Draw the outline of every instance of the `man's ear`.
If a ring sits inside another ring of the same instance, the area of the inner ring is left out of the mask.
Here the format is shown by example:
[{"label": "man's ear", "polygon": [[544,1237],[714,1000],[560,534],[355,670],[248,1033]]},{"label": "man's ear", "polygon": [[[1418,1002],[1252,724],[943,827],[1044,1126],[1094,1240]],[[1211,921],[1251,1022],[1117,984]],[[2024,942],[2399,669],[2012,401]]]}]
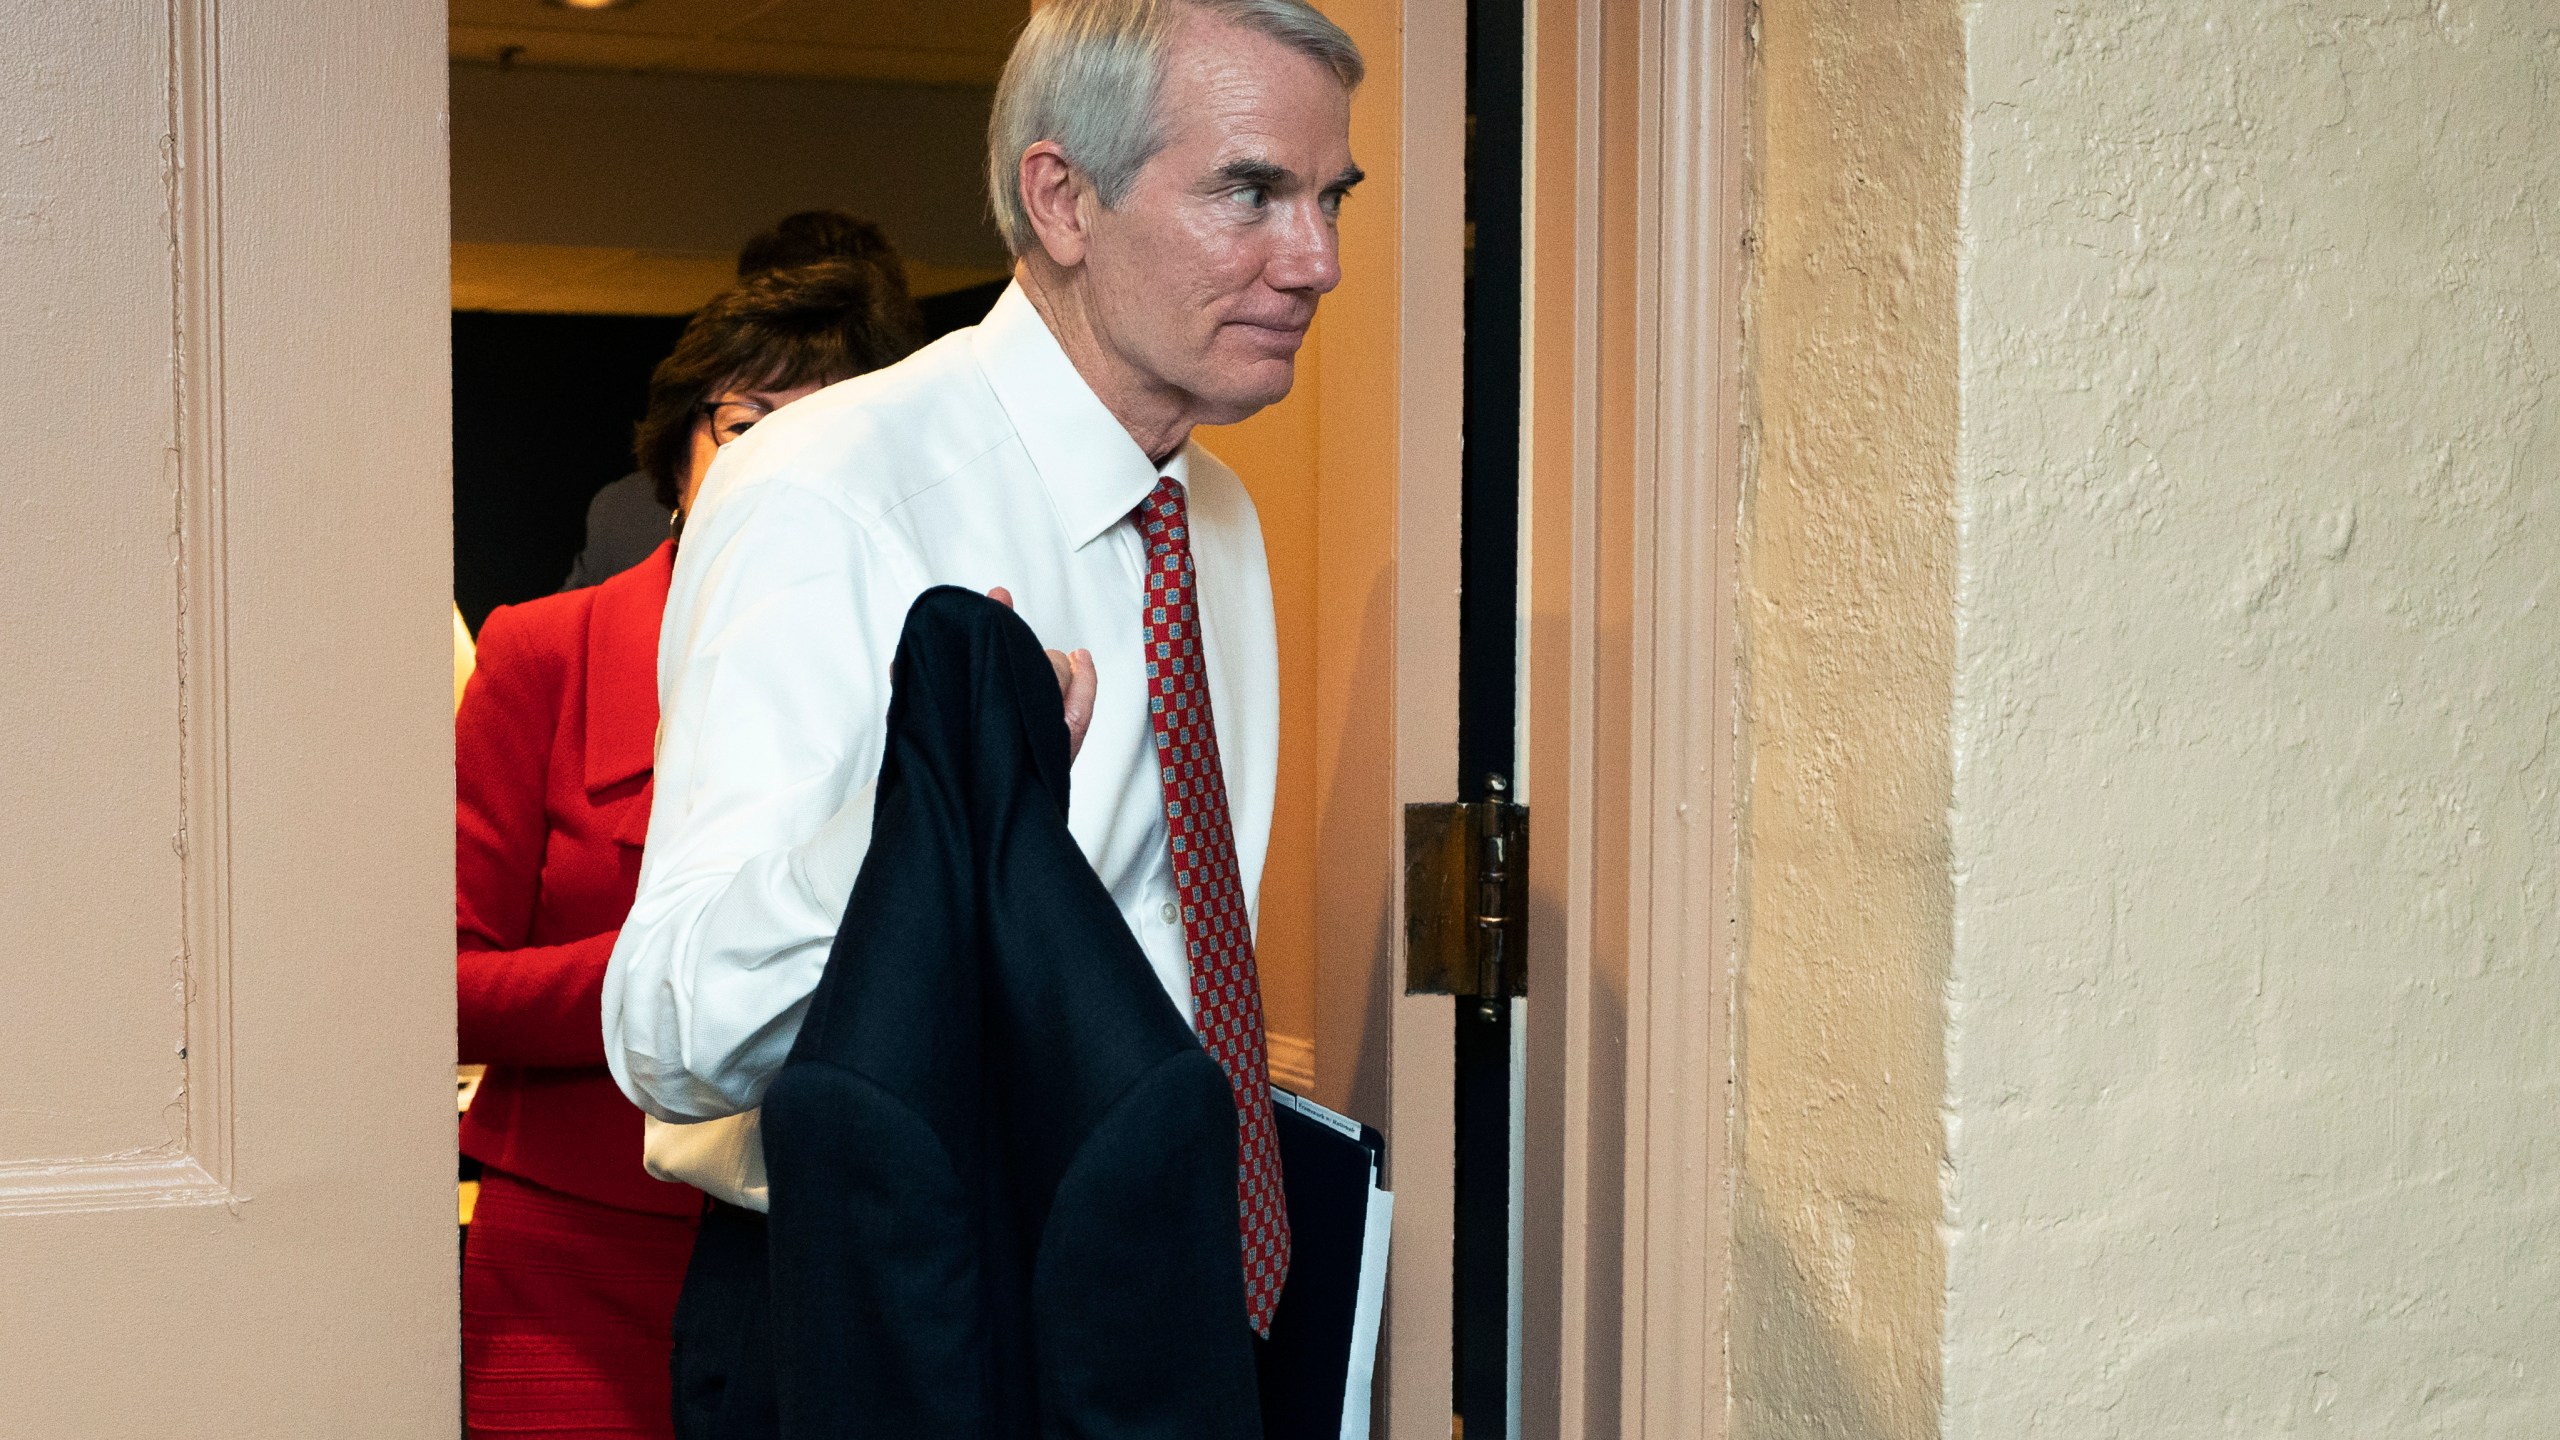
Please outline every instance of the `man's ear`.
[{"label": "man's ear", "polygon": [[1069,162],[1057,142],[1044,139],[1026,148],[1019,163],[1019,188],[1032,228],[1049,260],[1061,268],[1074,268],[1085,258],[1088,246],[1086,199],[1092,192],[1088,180]]}]

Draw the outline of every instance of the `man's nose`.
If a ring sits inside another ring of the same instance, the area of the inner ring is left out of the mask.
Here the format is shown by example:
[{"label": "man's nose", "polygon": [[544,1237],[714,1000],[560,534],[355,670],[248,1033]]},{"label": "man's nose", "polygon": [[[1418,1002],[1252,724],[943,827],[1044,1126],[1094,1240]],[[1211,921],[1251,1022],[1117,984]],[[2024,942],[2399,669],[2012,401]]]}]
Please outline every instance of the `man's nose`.
[{"label": "man's nose", "polygon": [[1265,279],[1276,290],[1324,295],[1337,287],[1341,279],[1336,226],[1317,204],[1293,207],[1289,222],[1278,236]]}]

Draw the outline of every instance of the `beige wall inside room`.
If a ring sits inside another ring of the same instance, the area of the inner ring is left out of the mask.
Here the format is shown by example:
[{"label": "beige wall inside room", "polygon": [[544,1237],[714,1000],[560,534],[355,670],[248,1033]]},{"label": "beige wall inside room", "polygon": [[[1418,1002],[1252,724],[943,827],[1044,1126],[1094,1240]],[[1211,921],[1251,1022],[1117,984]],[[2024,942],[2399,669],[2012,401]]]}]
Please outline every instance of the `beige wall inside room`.
[{"label": "beige wall inside room", "polygon": [[1754,448],[1744,542],[1748,792],[1732,1417],[1737,1437],[2544,1436],[2560,1428],[2560,1159],[2549,1122],[2560,1073],[2553,991],[2560,619],[2545,605],[2560,566],[2560,237],[2560,15],[2533,0],[2418,5],[2325,0],[2254,9],[2172,0],[2083,8],[1933,1],[1770,0],[1761,7],[1752,162],[1759,194],[1750,340]]},{"label": "beige wall inside room", "polygon": [[450,64],[455,308],[674,314],[693,309],[731,278],[737,245],[785,213],[815,207],[843,207],[878,220],[907,258],[918,293],[934,293],[1003,274],[1006,259],[987,216],[983,177],[985,130],[993,93],[987,86],[902,84],[871,80],[551,69],[460,61]]}]

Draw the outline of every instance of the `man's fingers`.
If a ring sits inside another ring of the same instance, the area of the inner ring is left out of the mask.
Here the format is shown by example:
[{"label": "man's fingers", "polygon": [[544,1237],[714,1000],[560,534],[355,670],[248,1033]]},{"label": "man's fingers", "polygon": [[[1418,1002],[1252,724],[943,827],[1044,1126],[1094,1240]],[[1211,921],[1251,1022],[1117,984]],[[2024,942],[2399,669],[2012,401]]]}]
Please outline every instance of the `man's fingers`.
[{"label": "man's fingers", "polygon": [[1076,724],[1090,721],[1098,691],[1097,671],[1089,651],[1078,649],[1069,658],[1069,672],[1064,685],[1065,708]]},{"label": "man's fingers", "polygon": [[1071,759],[1078,753],[1091,721],[1097,694],[1097,672],[1089,651],[1080,649],[1067,658],[1067,672],[1062,681],[1063,710],[1070,739]]},{"label": "man's fingers", "polygon": [[[1069,655],[1054,649],[1044,651],[1060,688],[1065,721],[1069,734],[1071,759],[1078,753],[1091,721],[1097,694],[1096,670],[1090,652],[1081,648]],[[987,592],[990,598],[1010,609],[1014,608],[1014,599],[1005,587],[997,586]]]}]

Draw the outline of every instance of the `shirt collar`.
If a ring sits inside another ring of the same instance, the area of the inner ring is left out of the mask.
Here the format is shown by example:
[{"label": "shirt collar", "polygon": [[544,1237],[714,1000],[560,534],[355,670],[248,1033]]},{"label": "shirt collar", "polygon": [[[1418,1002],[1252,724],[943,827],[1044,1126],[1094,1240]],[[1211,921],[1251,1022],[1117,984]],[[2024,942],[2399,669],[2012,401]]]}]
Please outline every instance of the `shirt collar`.
[{"label": "shirt collar", "polygon": [[1187,487],[1188,440],[1162,467],[1154,466],[1081,377],[1017,282],[1009,286],[971,336],[974,356],[1049,493],[1071,547],[1080,549],[1111,529],[1144,501],[1162,474]]}]

